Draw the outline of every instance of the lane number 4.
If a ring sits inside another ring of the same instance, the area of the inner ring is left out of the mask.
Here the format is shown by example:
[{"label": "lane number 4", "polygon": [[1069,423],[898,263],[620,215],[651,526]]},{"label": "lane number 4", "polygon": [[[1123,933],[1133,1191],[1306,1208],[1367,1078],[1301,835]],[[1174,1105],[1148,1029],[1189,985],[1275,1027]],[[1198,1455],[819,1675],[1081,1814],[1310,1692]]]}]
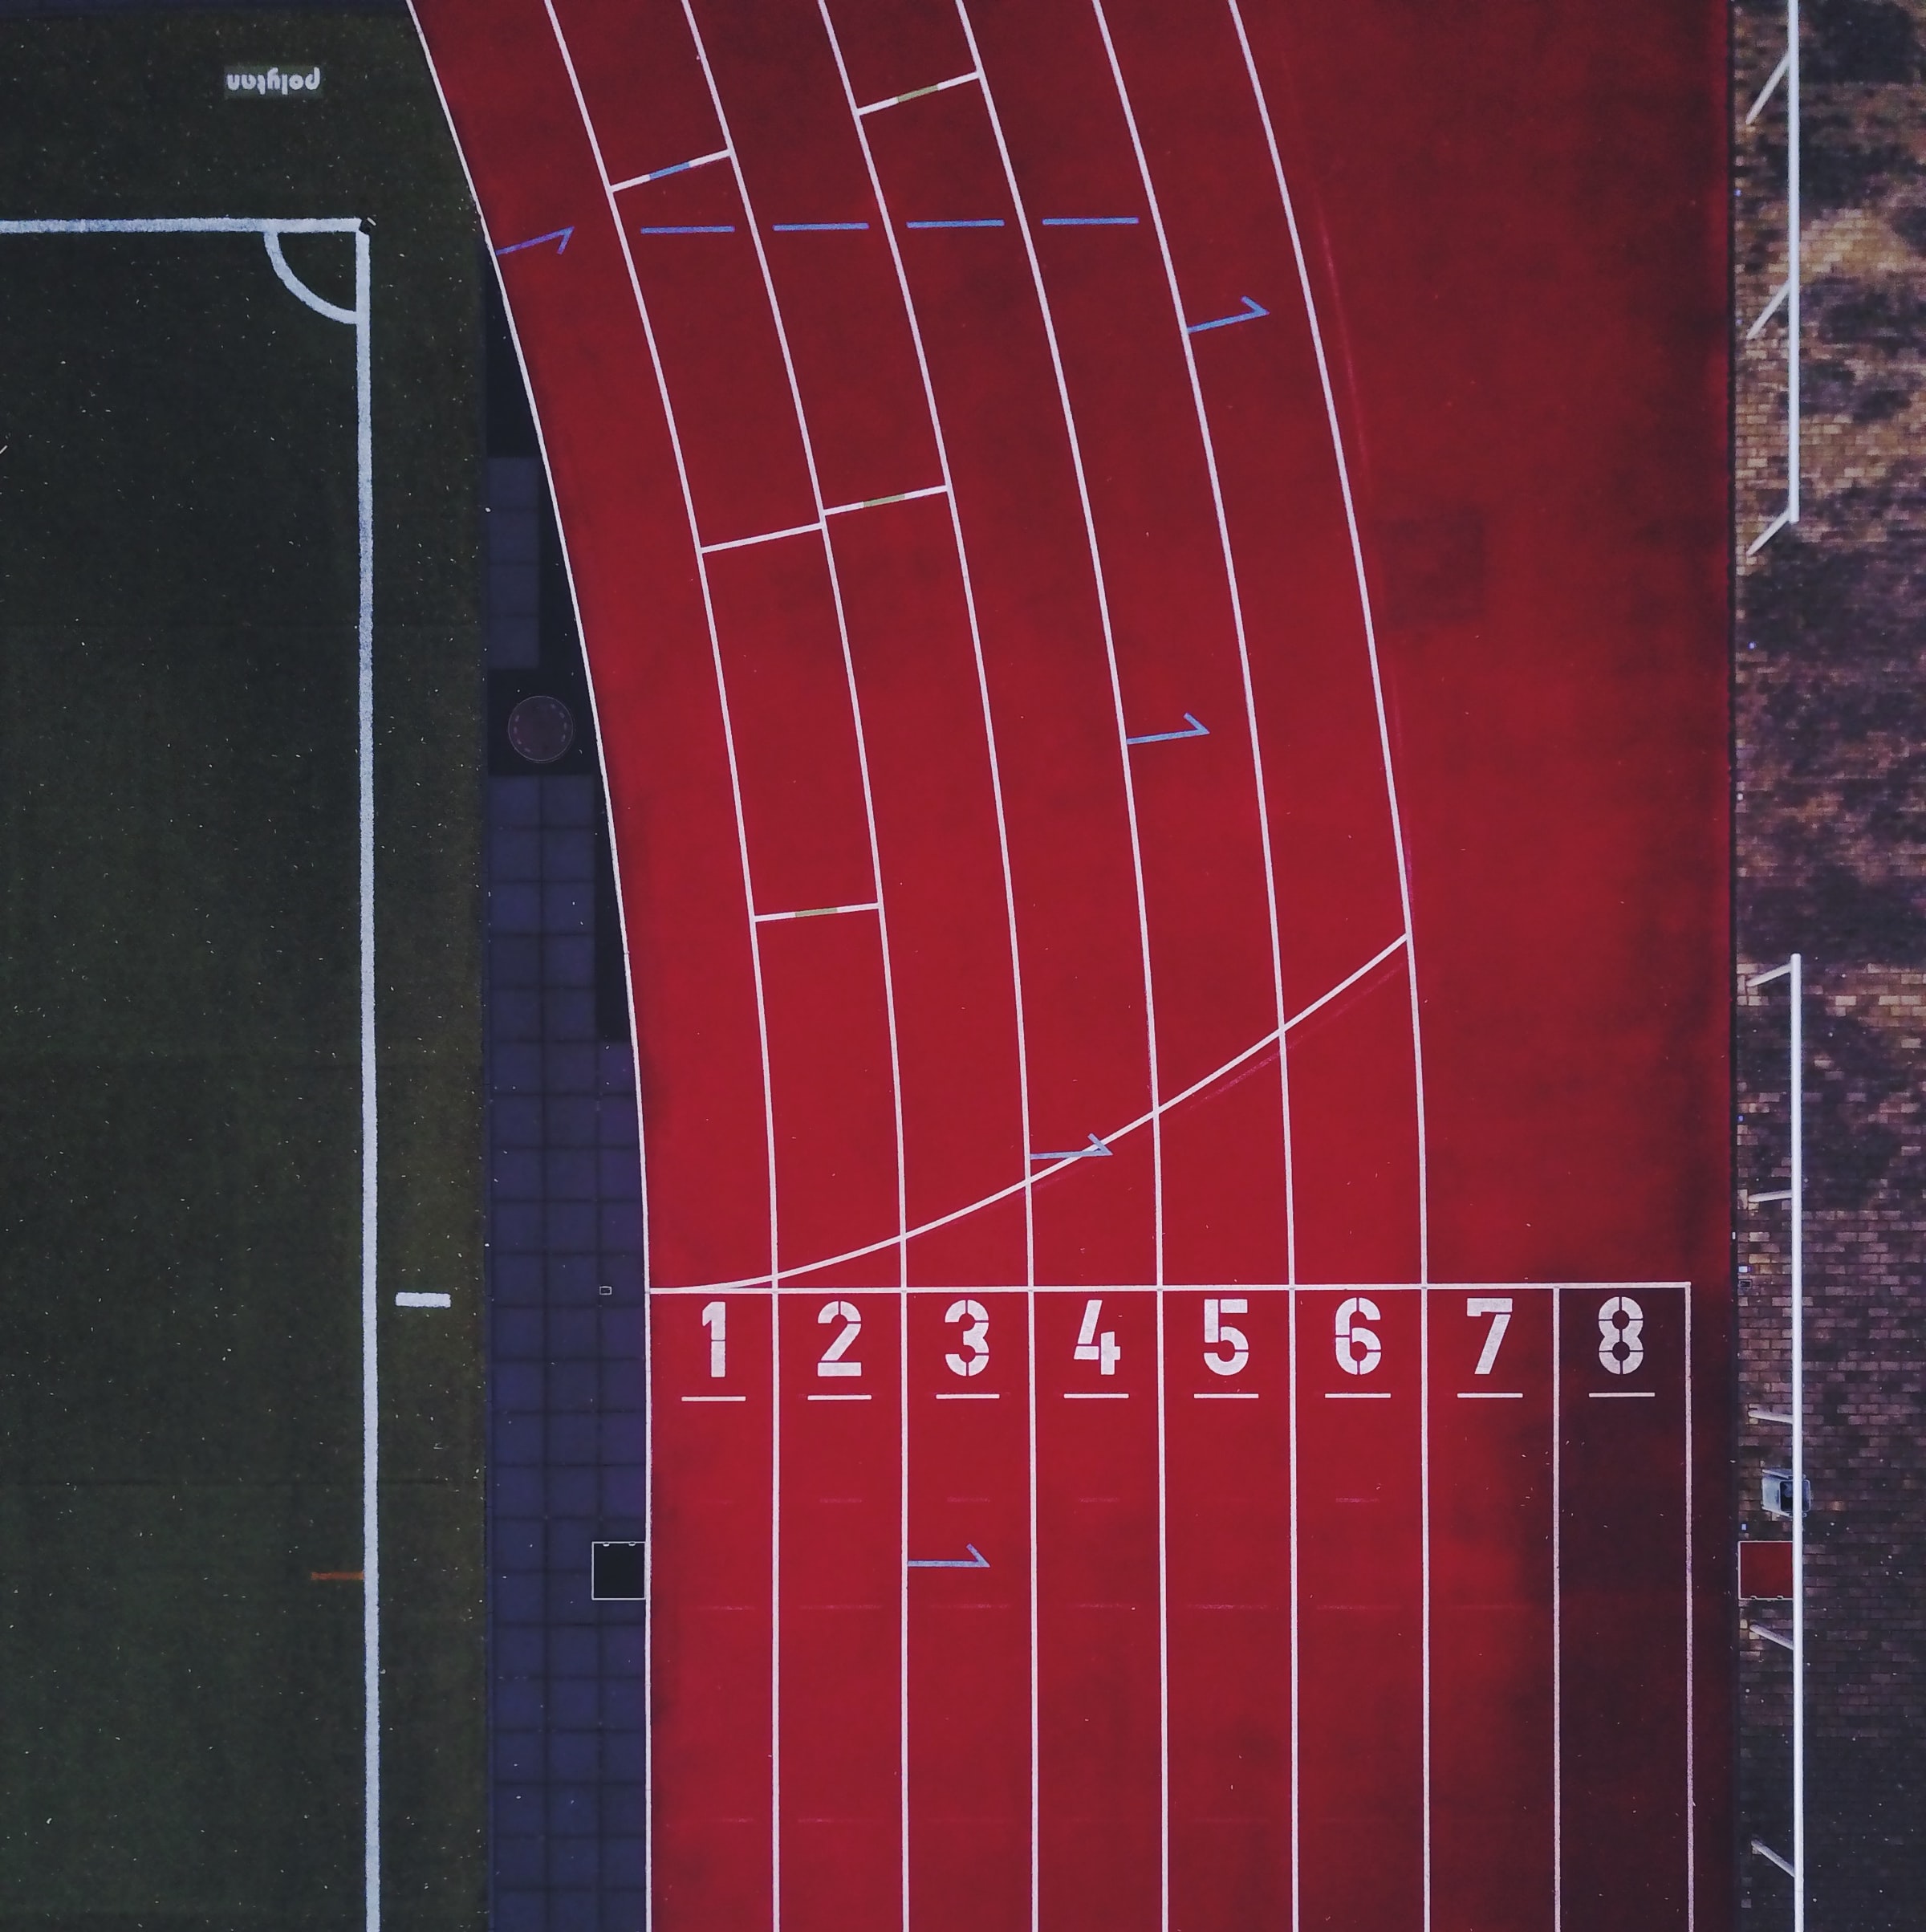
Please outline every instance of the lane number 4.
[{"label": "lane number 4", "polygon": [[1087,1300],[1075,1352],[1076,1361],[1096,1361],[1101,1376],[1114,1376],[1121,1352],[1113,1330],[1105,1330],[1099,1335],[1098,1329],[1102,1305],[1101,1297]]}]

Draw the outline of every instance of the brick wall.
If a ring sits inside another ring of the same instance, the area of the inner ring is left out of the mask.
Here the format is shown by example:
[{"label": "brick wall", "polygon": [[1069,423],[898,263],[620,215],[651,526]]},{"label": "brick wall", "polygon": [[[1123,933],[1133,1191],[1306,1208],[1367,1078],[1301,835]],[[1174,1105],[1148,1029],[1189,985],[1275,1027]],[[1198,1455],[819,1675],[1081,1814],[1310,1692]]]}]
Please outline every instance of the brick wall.
[{"label": "brick wall", "polygon": [[[1808,1879],[1812,1923],[1856,1932],[1916,1926],[1926,1915],[1926,1135],[1919,1111],[1926,1015],[1926,0],[1807,0],[1804,33],[1802,515],[1748,559],[1746,548],[1785,505],[1785,330],[1776,319],[1749,343],[1743,334],[1785,276],[1786,117],[1778,98],[1746,128],[1743,115],[1785,47],[1783,6],[1741,4],[1734,13],[1737,584],[1737,949],[1741,979],[1799,950],[1806,958],[1806,1462],[1814,1494],[1808,1552]],[[1786,1429],[1745,1419],[1750,1406],[1784,1409],[1787,1381],[1786,1208],[1737,1207],[1740,1300],[1736,1508],[1744,1531],[1784,1535],[1758,1507],[1761,1469],[1786,1462]],[[1788,1881],[1744,1848],[1753,1835],[1790,1850],[1787,1653],[1740,1634],[1741,1922],[1763,1931],[1790,1923]],[[1740,999],[1737,1023],[1740,1187],[1760,1191],[1786,1185],[1786,1002],[1783,984]]]}]

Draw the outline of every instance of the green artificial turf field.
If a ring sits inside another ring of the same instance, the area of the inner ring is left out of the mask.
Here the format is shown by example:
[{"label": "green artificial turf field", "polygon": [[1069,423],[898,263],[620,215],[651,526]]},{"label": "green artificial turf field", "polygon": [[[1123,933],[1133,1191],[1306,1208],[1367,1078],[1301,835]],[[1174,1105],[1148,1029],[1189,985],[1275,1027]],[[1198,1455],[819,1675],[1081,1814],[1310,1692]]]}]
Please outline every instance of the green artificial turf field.
[{"label": "green artificial turf field", "polygon": [[[0,236],[0,1928],[166,1928],[168,1932],[360,1925],[364,1916],[363,1586],[312,1574],[361,1569],[361,1391],[354,331],[303,308],[277,281],[257,235]],[[372,224],[377,1035],[380,1106],[383,1900],[392,1925],[469,1927],[483,1922],[477,262],[472,218],[433,90],[404,17],[263,14],[0,21],[0,217],[363,216]],[[339,236],[290,238],[288,262],[319,295],[352,303],[352,242]],[[224,98],[230,63],[319,64],[314,98]],[[396,1290],[445,1291],[448,1311],[398,1309]]]}]

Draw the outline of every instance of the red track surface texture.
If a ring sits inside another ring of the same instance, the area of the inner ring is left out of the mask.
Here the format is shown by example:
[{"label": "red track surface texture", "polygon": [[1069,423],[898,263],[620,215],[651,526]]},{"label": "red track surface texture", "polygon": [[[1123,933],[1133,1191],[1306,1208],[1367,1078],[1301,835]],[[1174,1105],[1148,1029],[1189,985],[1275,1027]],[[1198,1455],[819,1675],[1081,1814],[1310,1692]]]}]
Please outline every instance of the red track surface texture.
[{"label": "red track surface texture", "polygon": [[1643,0],[1615,12],[1141,0],[416,0],[423,31],[502,269],[562,519],[599,713],[637,1019],[652,1295],[652,1905],[661,1930],[1326,1927],[1461,1932],[1720,1925],[1727,1915],[1721,1417],[1725,1275],[1723,54],[1717,9]]}]

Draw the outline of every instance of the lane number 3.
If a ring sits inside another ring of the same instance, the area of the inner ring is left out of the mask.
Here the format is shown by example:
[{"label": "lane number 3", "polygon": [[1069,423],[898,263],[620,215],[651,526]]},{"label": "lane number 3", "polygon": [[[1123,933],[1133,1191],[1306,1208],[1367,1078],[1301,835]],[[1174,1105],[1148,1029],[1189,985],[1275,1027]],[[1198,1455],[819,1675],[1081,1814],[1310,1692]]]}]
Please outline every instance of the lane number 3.
[{"label": "lane number 3", "polygon": [[989,1315],[983,1305],[973,1299],[959,1299],[949,1304],[944,1318],[946,1324],[964,1324],[958,1340],[961,1352],[950,1352],[945,1357],[947,1366],[957,1375],[968,1378],[979,1374],[987,1367],[989,1358],[987,1336]]}]

